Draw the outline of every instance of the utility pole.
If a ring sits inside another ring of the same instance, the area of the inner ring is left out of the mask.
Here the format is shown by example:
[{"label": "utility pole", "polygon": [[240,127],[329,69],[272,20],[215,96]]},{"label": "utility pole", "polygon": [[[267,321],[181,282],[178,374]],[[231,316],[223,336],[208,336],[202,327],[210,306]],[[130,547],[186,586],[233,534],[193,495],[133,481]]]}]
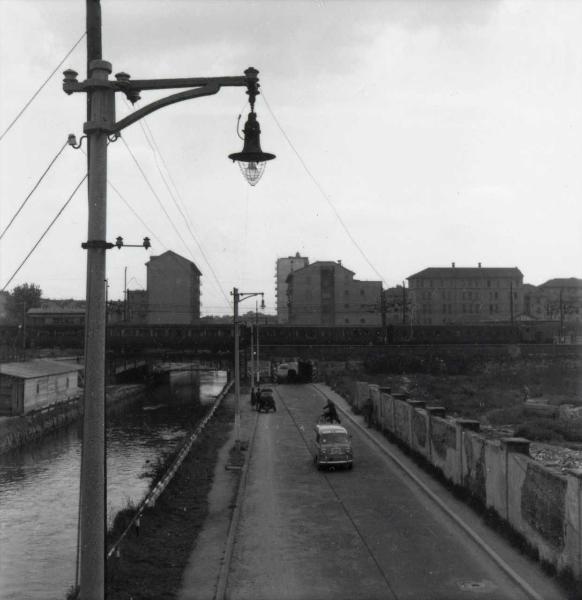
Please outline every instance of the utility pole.
[{"label": "utility pole", "polygon": [[239,339],[238,316],[239,292],[235,286],[232,293],[233,297],[233,304],[234,308],[233,312],[234,340],[234,359],[235,395],[235,446],[238,453],[240,446],[240,375],[239,371],[240,367],[239,352]]},{"label": "utility pole", "polygon": [[405,283],[403,280],[402,287],[402,324],[405,325],[406,321],[406,292]]},{"label": "utility pole", "polygon": [[560,343],[564,342],[563,341],[564,333],[564,318],[563,295],[563,288],[560,288],[559,297],[559,307],[560,329]]},{"label": "utility pole", "polygon": [[[106,287],[102,284],[106,278],[105,244],[106,235],[107,133],[97,130],[87,134],[88,144],[88,199],[89,211],[88,222],[86,307],[85,380],[80,505],[80,563],[79,582],[82,600],[101,600],[104,596],[105,574],[106,482],[105,461],[105,383]],[[112,66],[101,60],[101,9],[99,0],[87,0],[87,78],[106,82]],[[113,92],[104,87],[95,87],[87,91],[87,123],[113,120],[111,113]]]},{"label": "utility pole", "polygon": [[512,326],[513,324],[513,281],[509,281],[509,316]]},{"label": "utility pole", "polygon": [[[245,126],[243,151],[229,155],[238,165],[250,185],[256,185],[268,161],[274,159],[274,155],[262,151],[260,144],[260,127],[254,107],[259,88],[258,71],[251,66],[240,76],[228,77],[131,80],[130,75],[120,72],[111,80],[112,65],[102,59],[101,16],[100,0],[86,0],[87,64],[87,81],[78,81],[77,72],[71,69],[64,71],[63,91],[68,94],[87,93],[87,120],[83,127],[88,149],[88,240],[81,246],[87,250],[86,316],[85,321],[85,375],[83,429],[80,484],[79,557],[76,583],[82,600],[100,600],[104,598],[105,572],[106,492],[105,421],[105,378],[106,302],[104,281],[106,277],[106,250],[124,246],[122,237],[118,237],[115,244],[106,241],[107,144],[118,139],[122,130],[155,111],[179,102],[216,94],[224,87],[246,87],[251,109]],[[183,90],[149,103],[116,122],[115,115],[115,94],[120,91],[133,103],[139,100],[142,90]],[[75,136],[71,134],[68,141],[71,146],[79,149],[82,139],[77,146]],[[143,248],[150,248],[149,238],[144,238]]]},{"label": "utility pole", "polygon": [[124,322],[128,322],[128,300],[127,279],[127,265],[124,269],[124,313],[123,317]]},{"label": "utility pole", "polygon": [[[264,309],[264,292],[242,293],[235,287],[231,293],[233,297],[233,310],[234,316],[233,320],[234,332],[234,365],[235,387],[235,447],[238,453],[240,449],[240,371],[239,348],[239,325],[238,321],[239,307],[239,303],[244,300],[256,296],[261,295],[262,299],[262,306]],[[251,361],[252,364],[252,356]]]},{"label": "utility pole", "polygon": [[255,311],[256,323],[255,329],[256,335],[256,381],[257,387],[260,387],[260,359],[259,336],[259,327],[258,306],[258,302],[256,302],[256,313]]},{"label": "utility pole", "polygon": [[250,325],[251,351],[250,377],[251,389],[251,395],[254,391],[255,371],[255,358],[254,341],[254,337],[253,324],[252,321]]}]

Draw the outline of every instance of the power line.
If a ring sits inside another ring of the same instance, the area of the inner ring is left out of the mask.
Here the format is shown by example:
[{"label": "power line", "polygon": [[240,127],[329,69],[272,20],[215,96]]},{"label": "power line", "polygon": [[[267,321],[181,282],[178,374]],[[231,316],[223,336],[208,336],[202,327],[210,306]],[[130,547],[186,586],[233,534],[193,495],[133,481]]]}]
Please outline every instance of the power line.
[{"label": "power line", "polygon": [[286,140],[298,159],[308,175],[316,186],[330,207],[349,238],[367,263],[385,285],[386,285],[386,279],[379,273],[355,239],[332,202],[322,187],[311,172],[302,158],[296,149],[272,110],[265,96],[264,91],[261,91],[262,96],[269,111],[275,122]]},{"label": "power line", "polygon": [[124,144],[149,188],[153,194],[172,227],[181,241],[185,248],[189,251],[189,248],[163,204],[159,196],[153,187],[146,175],[145,172],[138,161],[135,155],[123,137],[119,138],[122,140]]},{"label": "power line", "polygon": [[[153,153],[157,168],[170,196],[178,209],[189,231],[201,254],[209,268],[219,289],[228,304],[232,304],[220,283],[212,265],[202,247],[202,246],[194,233],[192,224],[186,213],[182,209],[178,201],[179,200],[184,204],[179,191],[173,179],[169,168],[162,154],[146,119],[143,119],[143,123],[140,121],[144,135]],[[158,155],[177,195],[174,194],[163,173],[157,160]]]},{"label": "power line", "polygon": [[45,176],[48,172],[54,163],[68,144],[66,141],[49,164],[33,188],[22,203],[8,224],[5,228],[0,235],[0,241],[21,211],[24,207],[29,199],[40,184]]},{"label": "power line", "polygon": [[6,134],[12,127],[17,121],[40,92],[69,56],[83,39],[86,35],[85,31],[79,39],[67,53],[56,67],[33,95],[24,106],[0,136],[0,142]]},{"label": "power line", "polygon": [[70,202],[87,177],[86,173],[72,193],[43,233],[31,250],[20,264],[16,270],[12,275],[5,285],[3,286],[2,290],[3,292],[20,270],[38,246],[48,232],[59,217]]},{"label": "power line", "polygon": [[[107,183],[127,207],[142,224],[153,239],[158,241],[161,246],[165,248],[168,248],[167,244],[166,244],[155,234],[153,229],[149,226],[121,193],[109,179],[107,179]],[[86,152],[81,148],[81,150],[86,157]]]}]

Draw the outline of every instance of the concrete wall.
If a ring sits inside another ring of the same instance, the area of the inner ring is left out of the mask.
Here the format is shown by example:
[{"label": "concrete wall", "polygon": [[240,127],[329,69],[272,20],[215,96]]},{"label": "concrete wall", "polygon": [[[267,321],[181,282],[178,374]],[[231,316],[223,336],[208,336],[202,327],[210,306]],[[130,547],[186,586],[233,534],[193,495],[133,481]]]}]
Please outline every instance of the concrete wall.
[{"label": "concrete wall", "polygon": [[441,407],[428,407],[409,399],[400,399],[389,393],[379,391],[379,386],[356,382],[351,400],[354,407],[360,407],[369,396],[374,402],[375,425],[381,430],[389,433],[437,468],[446,479],[465,490],[485,507],[492,509],[537,550],[541,559],[547,561],[559,570],[570,570],[576,578],[582,579],[582,473],[561,474],[539,464],[529,456],[529,442],[521,438],[488,439],[479,432],[479,422],[471,420],[445,418]]}]

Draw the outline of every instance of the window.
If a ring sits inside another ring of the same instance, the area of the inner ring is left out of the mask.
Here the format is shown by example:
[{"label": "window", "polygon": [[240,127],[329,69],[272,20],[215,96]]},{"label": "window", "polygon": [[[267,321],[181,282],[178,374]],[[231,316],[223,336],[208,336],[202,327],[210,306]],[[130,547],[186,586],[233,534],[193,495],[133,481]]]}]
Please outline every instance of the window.
[{"label": "window", "polygon": [[347,318],[345,318],[344,322],[347,323],[349,323],[349,319]]},{"label": "window", "polygon": [[360,294],[361,296],[365,296],[365,291],[364,289],[360,289]]},{"label": "window", "polygon": [[360,320],[360,324],[361,322],[362,324],[366,322],[364,318],[361,318]]},{"label": "window", "polygon": [[489,280],[487,280],[487,287],[490,288],[491,286],[491,281]]},{"label": "window", "polygon": [[349,296],[349,290],[346,289],[344,292],[345,297],[346,296]]},{"label": "window", "polygon": [[344,307],[345,309],[349,309],[349,304],[346,303],[345,305],[344,303]]},{"label": "window", "polygon": [[40,392],[40,383],[37,382],[36,387],[36,394],[38,395]]}]

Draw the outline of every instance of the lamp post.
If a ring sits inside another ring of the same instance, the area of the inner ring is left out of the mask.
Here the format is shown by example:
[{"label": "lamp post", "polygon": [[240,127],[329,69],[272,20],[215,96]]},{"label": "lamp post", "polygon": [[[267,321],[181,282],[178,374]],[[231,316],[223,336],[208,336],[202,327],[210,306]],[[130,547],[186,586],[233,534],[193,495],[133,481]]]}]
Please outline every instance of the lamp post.
[{"label": "lamp post", "polygon": [[[258,306],[258,301],[256,304],[255,318],[256,317],[255,325],[256,339],[256,379],[257,387],[261,386],[260,385],[260,358],[259,335],[259,329]],[[263,301],[262,306],[264,310],[264,303]]]},{"label": "lamp post", "polygon": [[251,297],[260,296],[262,297],[261,305],[264,309],[264,292],[242,293],[235,287],[231,293],[233,297],[233,307],[234,347],[234,366],[235,388],[235,445],[237,452],[240,450],[240,369],[239,346],[239,322],[238,317],[239,303]]},{"label": "lamp post", "polygon": [[[254,111],[255,98],[259,94],[258,71],[251,67],[241,76],[230,77],[132,80],[127,73],[116,73],[115,81],[108,79],[113,66],[102,58],[101,23],[100,0],[86,0],[87,62],[87,81],[77,81],[77,71],[69,69],[64,72],[63,90],[68,94],[87,93],[87,120],[83,128],[88,146],[88,240],[83,245],[87,252],[85,379],[80,506],[80,550],[78,579],[81,600],[100,600],[104,599],[105,579],[106,482],[105,474],[105,308],[106,251],[115,245],[119,248],[124,243],[111,244],[106,241],[107,144],[118,139],[123,129],[159,109],[181,101],[217,94],[222,87],[246,87],[251,109],[245,133],[245,146],[242,152],[230,157],[248,167],[249,175],[247,179],[252,186],[258,181],[254,171],[264,169],[264,163],[275,156],[261,151],[259,138],[260,130]],[[117,122],[115,114],[115,94],[121,92],[134,104],[143,90],[180,89],[185,90],[150,103]]]}]

